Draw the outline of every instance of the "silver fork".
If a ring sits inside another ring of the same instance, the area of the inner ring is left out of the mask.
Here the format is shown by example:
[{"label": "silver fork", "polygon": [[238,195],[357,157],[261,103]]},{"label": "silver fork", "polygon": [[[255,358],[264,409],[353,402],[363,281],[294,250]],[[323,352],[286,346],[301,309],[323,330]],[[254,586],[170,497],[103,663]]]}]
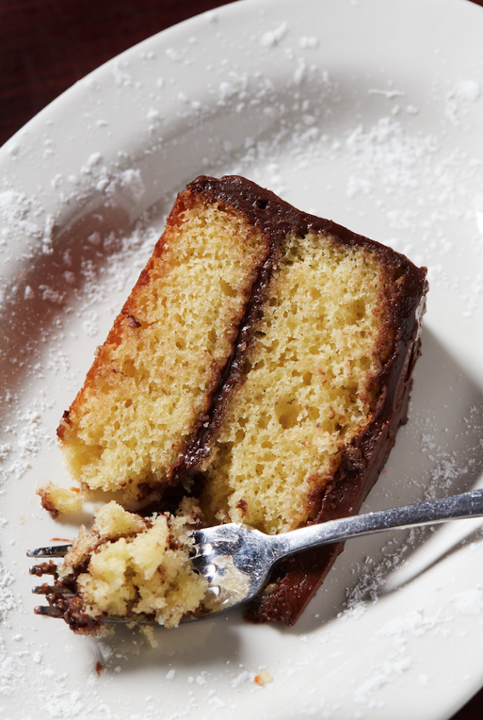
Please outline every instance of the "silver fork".
[{"label": "silver fork", "polygon": [[[467,493],[436,500],[312,525],[279,535],[267,535],[245,524],[225,524],[191,532],[195,545],[195,553],[192,559],[193,568],[208,579],[211,595],[206,602],[206,609],[192,619],[200,619],[248,601],[257,595],[263,586],[273,565],[281,559],[304,550],[361,536],[383,532],[393,529],[407,529],[412,527],[442,523],[451,520],[483,516],[483,489],[478,489]],[[29,557],[42,558],[62,557],[71,545],[38,548],[27,553]],[[33,590],[40,594],[65,591],[51,586],[42,586]],[[48,606],[35,609],[41,614],[61,617]],[[108,618],[102,621],[121,622],[132,622],[132,618],[126,619]],[[30,570],[35,574],[35,567]]]},{"label": "silver fork", "polygon": [[[279,535],[267,535],[249,526],[236,524],[221,525],[199,530],[193,533],[198,553],[193,559],[194,567],[207,578],[210,584],[222,598],[220,610],[250,600],[256,596],[263,586],[271,569],[276,562],[300,551],[361,536],[383,532],[393,529],[402,529],[445,522],[449,520],[483,516],[483,489],[478,489],[464,494],[372,513],[329,521],[321,524],[312,525]],[[238,574],[240,585],[233,593],[233,567]]]}]

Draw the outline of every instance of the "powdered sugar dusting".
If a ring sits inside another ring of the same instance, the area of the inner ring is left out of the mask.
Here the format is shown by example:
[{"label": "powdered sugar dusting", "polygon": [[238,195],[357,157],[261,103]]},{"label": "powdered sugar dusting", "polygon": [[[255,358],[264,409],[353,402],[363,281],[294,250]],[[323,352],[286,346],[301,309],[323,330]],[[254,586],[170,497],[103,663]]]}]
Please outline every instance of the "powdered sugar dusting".
[{"label": "powdered sugar dusting", "polygon": [[468,590],[464,592],[458,593],[452,596],[451,600],[454,604],[456,611],[464,615],[479,616],[483,610],[483,594],[481,585],[473,590]]},{"label": "powdered sugar dusting", "polygon": [[[122,629],[99,642],[73,636],[65,625],[34,616],[24,550],[56,536],[72,537],[79,522],[89,522],[89,514],[57,526],[39,509],[34,487],[48,478],[69,485],[56,443],[55,429],[118,310],[150,254],[175,193],[198,173],[241,173],[266,186],[304,209],[336,220],[388,244],[429,268],[431,295],[408,425],[401,432],[387,469],[369,500],[369,510],[465,490],[477,481],[483,467],[481,372],[470,367],[468,336],[482,318],[483,165],[476,145],[466,142],[482,104],[482,81],[475,69],[419,84],[399,71],[349,72],[331,60],[327,40],[301,9],[294,13],[262,12],[243,27],[229,28],[222,12],[206,14],[179,43],[170,40],[116,60],[103,74],[88,78],[77,87],[83,102],[82,133],[69,139],[53,122],[43,122],[37,135],[21,134],[5,148],[9,171],[0,178],[0,239],[2,316],[6,319],[1,346],[4,378],[0,398],[3,423],[0,444],[2,512],[1,519],[0,618],[4,628],[0,649],[0,707],[7,718],[21,706],[24,718],[159,718],[160,706],[166,719],[238,716],[252,712],[261,718],[287,718],[287,698],[299,697],[299,717],[385,719],[399,688],[411,687],[411,696],[430,697],[446,670],[422,663],[429,642],[437,662],[451,644],[456,656],[483,622],[483,589],[470,570],[482,555],[480,535],[471,536],[455,564],[448,557],[418,580],[417,594],[409,586],[388,597],[383,590],[386,576],[432,531],[412,531],[396,538],[379,536],[348,546],[322,590],[293,630],[246,626],[236,614],[166,633],[155,628],[156,648],[139,632]],[[37,151],[42,162],[42,183],[16,182],[23,162]],[[359,34],[364,5],[349,1],[344,7],[344,27],[354,12]],[[191,82],[195,68],[207,66],[206,83]],[[261,686],[253,680],[267,668],[274,681]],[[128,105],[136,108],[135,119],[117,110]],[[312,683],[314,669],[331,683]]]},{"label": "powdered sugar dusting", "polygon": [[279,44],[285,37],[287,33],[288,29],[288,22],[283,22],[273,30],[268,31],[263,34],[261,38],[261,44],[265,47],[273,47]]}]

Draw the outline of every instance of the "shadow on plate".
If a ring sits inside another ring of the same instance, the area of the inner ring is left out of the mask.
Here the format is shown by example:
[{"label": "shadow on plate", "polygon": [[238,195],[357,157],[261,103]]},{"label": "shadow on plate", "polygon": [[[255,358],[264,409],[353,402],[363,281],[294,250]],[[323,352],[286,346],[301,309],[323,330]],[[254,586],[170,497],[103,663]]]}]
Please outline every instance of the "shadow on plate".
[{"label": "shadow on plate", "polygon": [[[4,387],[13,397],[41,368],[41,364],[45,357],[45,347],[55,339],[56,332],[62,332],[64,314],[72,312],[72,305],[82,294],[86,282],[94,282],[108,262],[110,255],[119,248],[119,237],[128,230],[128,216],[121,208],[102,206],[84,216],[61,234],[52,245],[52,252],[48,254],[39,253],[25,267],[10,292],[9,299],[5,301],[4,310],[7,320],[4,324],[0,347],[0,354],[4,359],[2,369]],[[3,417],[8,410],[8,402],[0,411]],[[0,401],[5,403],[5,396]]]},{"label": "shadow on plate", "polygon": [[182,625],[175,629],[150,627],[146,635],[139,628],[130,629],[125,626],[118,626],[113,634],[101,640],[93,639],[93,646],[95,660],[100,662],[105,672],[109,674],[116,672],[115,668],[121,664],[124,673],[152,669],[157,672],[169,670],[170,663],[175,660],[178,668],[197,673],[233,663],[237,668],[241,652],[241,644],[240,631],[244,623],[239,612],[235,610],[232,614]]}]

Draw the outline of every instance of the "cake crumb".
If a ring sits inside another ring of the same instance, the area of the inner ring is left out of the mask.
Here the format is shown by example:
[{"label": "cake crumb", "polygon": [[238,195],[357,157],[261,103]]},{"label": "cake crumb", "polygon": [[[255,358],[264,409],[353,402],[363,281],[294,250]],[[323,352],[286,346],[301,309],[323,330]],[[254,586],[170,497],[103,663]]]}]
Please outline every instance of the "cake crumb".
[{"label": "cake crumb", "polygon": [[158,645],[154,635],[154,630],[152,626],[146,625],[141,625],[140,628],[141,631],[144,635],[152,648],[156,648]]},{"label": "cake crumb", "polygon": [[256,675],[254,679],[254,683],[263,688],[266,684],[273,682],[273,677],[270,672],[269,672],[264,668]]},{"label": "cake crumb", "polygon": [[41,499],[41,504],[43,508],[49,512],[53,519],[57,518],[60,513],[71,514],[81,511],[84,500],[84,496],[80,489],[74,487],[70,488],[55,485],[50,481],[36,491],[36,493]]}]

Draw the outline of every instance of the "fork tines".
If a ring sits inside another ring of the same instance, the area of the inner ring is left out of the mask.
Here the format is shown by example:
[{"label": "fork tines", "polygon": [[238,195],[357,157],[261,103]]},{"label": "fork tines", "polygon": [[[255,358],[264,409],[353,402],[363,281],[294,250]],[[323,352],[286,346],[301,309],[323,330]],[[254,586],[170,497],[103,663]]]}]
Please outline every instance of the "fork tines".
[{"label": "fork tines", "polygon": [[35,614],[45,616],[56,618],[62,618],[63,614],[60,609],[52,606],[38,606],[34,608]]},{"label": "fork tines", "polygon": [[[52,558],[63,558],[70,549],[72,544],[63,544],[63,545],[40,547],[27,551],[27,556],[38,559],[45,558],[49,561],[32,566],[29,570],[30,574],[40,577],[46,574],[53,575],[56,580],[57,576],[57,564],[53,562]],[[46,596],[50,603],[49,597],[73,597],[73,592],[68,588],[61,585],[50,585],[46,583],[32,588],[33,594]],[[54,605],[49,604],[45,606],[39,606],[34,608],[34,612],[39,615],[57,618],[62,618],[63,614],[62,610]]]},{"label": "fork tines", "polygon": [[42,595],[47,595],[51,594],[69,596],[73,596],[72,590],[62,585],[56,586],[49,585],[44,583],[43,585],[37,586],[32,589],[32,593]]},{"label": "fork tines", "polygon": [[27,557],[46,558],[50,558],[57,557],[61,558],[65,556],[72,546],[71,544],[64,544],[66,545],[52,546],[42,547],[27,551]]}]

